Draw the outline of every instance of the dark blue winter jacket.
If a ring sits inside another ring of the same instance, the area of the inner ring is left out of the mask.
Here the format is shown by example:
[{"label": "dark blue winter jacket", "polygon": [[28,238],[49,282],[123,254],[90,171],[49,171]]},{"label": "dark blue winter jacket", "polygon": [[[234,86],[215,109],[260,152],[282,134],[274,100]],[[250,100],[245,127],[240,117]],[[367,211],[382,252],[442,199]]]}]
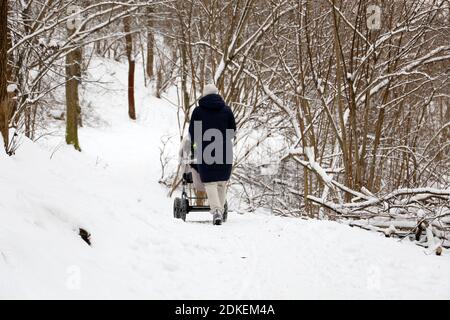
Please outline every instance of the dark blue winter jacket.
[{"label": "dark blue winter jacket", "polygon": [[211,94],[200,98],[199,105],[194,110],[192,114],[189,127],[189,131],[193,147],[194,154],[197,164],[193,167],[199,172],[202,182],[206,183],[210,182],[225,181],[229,180],[231,175],[233,154],[232,147],[233,139],[236,128],[235,118],[232,111],[225,103],[221,96],[217,94]]}]

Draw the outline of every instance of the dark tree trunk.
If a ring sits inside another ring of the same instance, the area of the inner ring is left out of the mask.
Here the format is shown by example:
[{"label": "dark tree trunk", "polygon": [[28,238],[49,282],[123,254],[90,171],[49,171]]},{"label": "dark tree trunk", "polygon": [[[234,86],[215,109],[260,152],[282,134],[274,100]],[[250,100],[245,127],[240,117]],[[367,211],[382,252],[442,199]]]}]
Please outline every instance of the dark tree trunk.
[{"label": "dark tree trunk", "polygon": [[9,137],[8,131],[9,123],[9,106],[7,90],[8,83],[7,82],[8,67],[7,50],[8,40],[7,33],[7,24],[8,0],[0,0],[0,129],[1,133],[4,143],[5,151],[8,147]]},{"label": "dark tree trunk", "polygon": [[153,25],[153,21],[151,15],[153,12],[153,8],[149,8],[148,11],[150,16],[147,21],[148,21],[147,43],[147,59],[146,72],[149,79],[152,79],[154,76],[154,42]]},{"label": "dark tree trunk", "polygon": [[135,104],[134,91],[134,86],[135,66],[135,61],[133,60],[129,60],[129,64],[128,85],[128,93],[129,113],[129,117],[134,120],[136,120]]},{"label": "dark tree trunk", "polygon": [[126,53],[129,64],[128,83],[128,96],[129,112],[129,116],[132,120],[136,120],[135,102],[134,93],[134,82],[135,66],[135,62],[133,54],[133,38],[131,33],[130,35],[130,18],[127,16],[124,20],[124,27],[126,46]]}]

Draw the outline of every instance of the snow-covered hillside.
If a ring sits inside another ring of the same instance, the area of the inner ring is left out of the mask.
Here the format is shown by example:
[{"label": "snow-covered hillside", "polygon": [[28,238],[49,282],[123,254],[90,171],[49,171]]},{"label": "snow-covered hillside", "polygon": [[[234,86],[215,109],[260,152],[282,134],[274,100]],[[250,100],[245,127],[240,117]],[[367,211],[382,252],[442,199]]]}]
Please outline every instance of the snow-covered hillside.
[{"label": "snow-covered hillside", "polygon": [[[207,213],[191,213],[186,223],[172,218],[172,199],[167,197],[167,190],[157,182],[160,176],[159,151],[161,135],[177,135],[176,108],[167,101],[154,98],[142,83],[142,74],[137,74],[137,99],[138,121],[128,120],[126,102],[126,66],[96,59],[91,70],[91,77],[105,81],[104,87],[89,85],[85,96],[101,121],[80,130],[80,141],[83,152],[79,153],[64,145],[63,135],[44,138],[37,143],[24,140],[16,156],[10,158],[0,154],[0,298],[59,298],[218,299],[379,298],[450,298],[450,256],[447,251],[440,257],[429,255],[418,246],[336,223],[275,217],[264,212],[240,214],[231,213],[227,223],[219,227],[213,226]],[[79,227],[91,232],[92,246],[88,246],[78,235]],[[175,137],[169,151],[175,154],[177,147]]]}]

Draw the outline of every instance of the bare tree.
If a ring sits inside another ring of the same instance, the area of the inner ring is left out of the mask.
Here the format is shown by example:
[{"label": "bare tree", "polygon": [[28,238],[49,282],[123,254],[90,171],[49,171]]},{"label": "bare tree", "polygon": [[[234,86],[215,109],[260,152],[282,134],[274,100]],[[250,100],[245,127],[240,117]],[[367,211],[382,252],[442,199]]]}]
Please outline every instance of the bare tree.
[{"label": "bare tree", "polygon": [[7,89],[8,83],[7,74],[8,76],[7,67],[8,60],[7,51],[7,35],[8,31],[7,27],[8,7],[8,0],[1,0],[0,3],[0,130],[4,145],[5,150],[9,149],[8,148],[9,138],[9,103],[7,95]]},{"label": "bare tree", "polygon": [[[66,143],[69,145],[73,145],[77,151],[81,151],[78,135],[79,115],[80,106],[79,97],[79,85],[81,77],[82,49],[75,44],[75,48],[66,54],[66,82],[65,86],[66,98]],[[69,37],[73,35],[76,30],[68,24],[67,33]]]},{"label": "bare tree", "polygon": [[130,17],[126,17],[123,21],[124,27],[126,47],[126,54],[128,61],[129,68],[128,75],[128,109],[129,117],[135,121],[136,118],[134,91],[135,64],[135,58],[133,52],[133,36],[130,30]]},{"label": "bare tree", "polygon": [[153,28],[154,28],[153,16],[151,15],[155,12],[153,7],[149,7],[148,9],[148,13],[149,17],[147,19],[148,26],[147,37],[147,49],[146,68],[146,72],[149,79],[152,79],[154,76],[154,51],[155,41]]}]

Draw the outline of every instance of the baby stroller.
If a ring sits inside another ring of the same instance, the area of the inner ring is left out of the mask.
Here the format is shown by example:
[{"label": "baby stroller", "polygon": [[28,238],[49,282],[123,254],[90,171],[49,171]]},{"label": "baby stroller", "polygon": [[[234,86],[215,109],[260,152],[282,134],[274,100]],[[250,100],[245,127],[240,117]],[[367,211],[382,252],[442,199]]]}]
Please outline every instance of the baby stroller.
[{"label": "baby stroller", "polygon": [[[180,158],[183,171],[182,180],[182,186],[181,197],[177,197],[174,199],[173,212],[174,218],[186,221],[186,216],[191,212],[210,212],[210,206],[205,204],[206,197],[198,197],[193,189],[205,189],[201,181],[198,172],[189,165],[195,161],[190,158],[191,147],[190,146],[190,140],[184,137],[180,151]],[[226,222],[228,214],[228,204],[225,203],[222,222]]]}]

